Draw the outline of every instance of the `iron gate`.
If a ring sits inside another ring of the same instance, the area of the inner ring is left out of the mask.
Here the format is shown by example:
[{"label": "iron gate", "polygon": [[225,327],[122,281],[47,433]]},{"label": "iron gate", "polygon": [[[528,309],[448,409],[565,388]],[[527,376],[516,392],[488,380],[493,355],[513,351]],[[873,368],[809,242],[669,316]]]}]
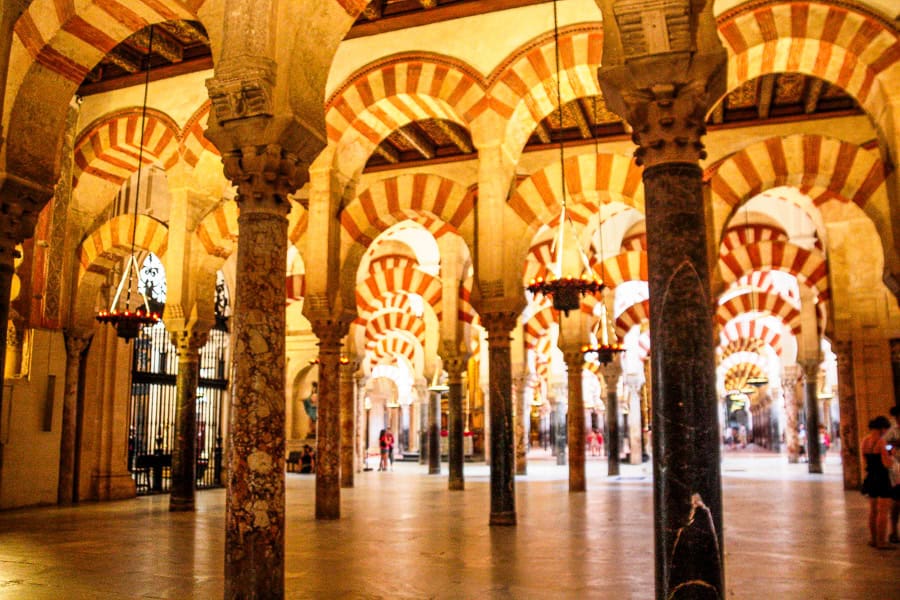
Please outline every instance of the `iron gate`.
[{"label": "iron gate", "polygon": [[[131,412],[128,449],[128,465],[136,484],[138,494],[169,492],[176,402],[177,352],[162,321],[151,327],[145,327],[134,341],[133,352]],[[198,489],[217,487],[221,486],[223,438],[223,398],[228,385],[226,370],[229,334],[223,322],[210,332],[207,344],[200,350],[200,376],[196,405],[196,476]]]}]

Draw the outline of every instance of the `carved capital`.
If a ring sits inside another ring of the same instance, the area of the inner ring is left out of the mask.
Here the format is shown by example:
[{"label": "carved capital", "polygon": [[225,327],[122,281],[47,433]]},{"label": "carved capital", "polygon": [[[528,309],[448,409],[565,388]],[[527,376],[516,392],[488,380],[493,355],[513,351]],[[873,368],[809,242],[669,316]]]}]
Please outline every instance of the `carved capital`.
[{"label": "carved capital", "polygon": [[821,362],[817,359],[808,359],[799,361],[801,367],[805,378],[807,382],[812,381],[817,381],[820,370]]},{"label": "carved capital", "polygon": [[615,357],[610,363],[600,366],[600,371],[603,376],[606,383],[609,388],[614,389],[617,385],[620,377],[622,373],[622,369],[618,357]]},{"label": "carved capital", "polygon": [[242,212],[271,212],[286,216],[290,210],[289,195],[301,187],[307,176],[307,165],[296,155],[285,151],[275,144],[260,146],[248,146],[239,151],[226,153],[223,157],[226,177],[238,186],[238,201]]},{"label": "carved capital", "polygon": [[169,331],[171,342],[176,348],[178,356],[181,357],[196,355],[200,349],[207,343],[209,330],[187,329],[182,330]]},{"label": "carved capital", "polygon": [[64,336],[67,356],[70,360],[78,358],[88,346],[92,338],[92,335],[87,335],[71,334],[67,332]]},{"label": "carved capital", "polygon": [[783,368],[781,380],[785,393],[793,393],[793,388],[800,380],[803,375],[803,370],[801,366],[797,364],[787,365]]},{"label": "carved capital", "polygon": [[320,352],[339,352],[342,344],[342,340],[349,330],[349,323],[343,320],[318,319],[311,322],[313,332],[319,340]]},{"label": "carved capital", "polygon": [[488,333],[489,343],[493,344],[504,341],[508,345],[511,331],[515,328],[519,314],[516,312],[490,312],[483,314],[482,325]]},{"label": "carved capital", "polygon": [[229,68],[223,69],[206,82],[215,118],[220,125],[235,120],[261,116],[270,117],[274,115],[274,91],[276,67],[275,62],[263,57],[247,57],[238,64],[232,63]]},{"label": "carved capital", "polygon": [[443,366],[448,374],[448,383],[461,383],[463,375],[466,371],[468,361],[466,357],[462,356],[450,356],[448,357],[442,357]]},{"label": "carved capital", "polygon": [[[11,264],[15,258],[19,257],[16,247],[19,243],[32,236],[40,211],[49,199],[49,195],[45,197],[42,193],[40,198],[33,194],[28,194],[17,196],[4,189],[3,196],[0,200],[0,262]],[[26,193],[27,189],[21,188],[19,192]],[[9,188],[10,182],[5,182],[5,188]]]}]

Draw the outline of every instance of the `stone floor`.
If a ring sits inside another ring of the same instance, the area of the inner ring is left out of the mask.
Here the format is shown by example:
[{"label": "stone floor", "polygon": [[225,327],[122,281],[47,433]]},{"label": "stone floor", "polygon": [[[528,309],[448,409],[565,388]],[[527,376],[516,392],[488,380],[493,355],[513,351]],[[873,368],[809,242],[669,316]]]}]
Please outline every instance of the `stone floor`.
[{"label": "stone floor", "polygon": [[[398,463],[393,472],[358,473],[356,488],[344,491],[340,522],[316,522],[313,517],[313,477],[288,474],[288,522],[286,536],[286,585],[288,598],[603,598],[653,598],[652,492],[648,466],[624,466],[621,478],[606,478],[605,460],[588,459],[588,493],[568,494],[565,469],[540,453],[530,459],[528,476],[517,478],[518,527],[488,528],[488,468],[481,464],[466,464],[467,489],[463,492],[447,492],[446,477],[428,476],[418,464]],[[169,514],[165,496],[64,508],[37,508],[0,513],[0,599],[221,598],[223,593],[224,491],[199,492],[197,513]],[[879,551],[867,546],[866,501],[857,493],[843,493],[837,456],[829,456],[825,476],[809,476],[804,465],[787,465],[782,457],[727,451],[723,469],[727,598],[783,599],[900,600],[900,551]]]}]

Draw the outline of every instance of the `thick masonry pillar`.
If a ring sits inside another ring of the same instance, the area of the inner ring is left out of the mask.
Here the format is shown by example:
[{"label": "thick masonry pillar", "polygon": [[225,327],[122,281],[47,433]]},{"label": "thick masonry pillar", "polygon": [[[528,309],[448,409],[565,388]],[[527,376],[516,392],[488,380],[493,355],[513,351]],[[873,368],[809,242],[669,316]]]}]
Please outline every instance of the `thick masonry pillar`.
[{"label": "thick masonry pillar", "polygon": [[838,395],[840,422],[840,443],[844,490],[859,490],[862,481],[860,462],[858,419],[857,415],[852,346],[852,341],[839,341],[833,346],[837,356],[838,382]]},{"label": "thick masonry pillar", "polygon": [[785,415],[785,444],[787,448],[788,462],[794,464],[799,463],[800,447],[798,434],[800,406],[796,391],[796,387],[802,375],[802,369],[798,364],[784,366],[782,377],[782,385]]},{"label": "thick masonry pillar", "polygon": [[291,174],[297,162],[273,145],[260,149],[246,147],[242,153],[224,156],[226,176],[238,185],[238,202],[240,206],[235,308],[233,317],[234,371],[230,416],[230,444],[226,506],[225,596],[229,599],[258,598],[283,598],[284,584],[285,403],[284,386],[285,356],[285,318],[284,279],[287,251],[287,215],[290,209],[287,193],[293,189]]},{"label": "thick masonry pillar", "polygon": [[358,361],[342,359],[340,366],[340,459],[340,487],[345,488],[354,488],[355,458],[354,446],[355,436],[355,405],[354,392],[356,387],[354,379],[354,374],[358,368]]},{"label": "thick masonry pillar", "polygon": [[618,383],[622,371],[619,357],[615,357],[610,363],[600,366],[606,388],[606,426],[607,430],[606,443],[606,448],[608,455],[608,476],[618,476],[620,472],[619,451],[619,429],[618,425],[619,417]]},{"label": "thick masonry pillar", "polygon": [[819,430],[820,418],[818,404],[818,376],[821,362],[817,359],[811,359],[802,361],[802,366],[805,378],[804,384],[806,412],[808,473],[822,473],[821,452],[819,441]]},{"label": "thick masonry pillar", "polygon": [[449,410],[448,429],[448,464],[449,470],[448,489],[453,490],[464,490],[464,426],[463,403],[463,375],[466,371],[467,361],[462,357],[451,357],[443,360],[443,364],[448,373],[448,406]]},{"label": "thick masonry pillar", "polygon": [[569,458],[569,492],[581,492],[586,490],[585,464],[586,460],[585,451],[586,440],[585,425],[585,414],[582,389],[582,370],[584,362],[583,352],[579,350],[566,350],[563,354],[568,374],[568,408],[567,431]]},{"label": "thick masonry pillar", "polygon": [[489,379],[490,393],[489,397],[490,435],[490,525],[516,525],[515,490],[515,454],[514,431],[512,416],[512,386],[510,344],[510,335],[516,324],[518,314],[513,312],[491,312],[483,314],[483,325],[488,333],[489,355]]},{"label": "thick masonry pillar", "polygon": [[341,434],[340,395],[340,370],[341,341],[350,326],[342,321],[313,321],[312,328],[319,341],[319,379],[318,383],[319,397],[317,428],[315,504],[315,519],[331,520],[340,518],[340,454]]},{"label": "thick masonry pillar", "polygon": [[178,359],[178,369],[176,379],[175,434],[172,454],[171,487],[169,511],[193,511],[195,502],[196,472],[196,395],[199,382],[200,350],[207,342],[208,332],[183,330],[170,332],[172,343],[176,348]]},{"label": "thick masonry pillar", "polygon": [[84,354],[92,337],[66,333],[65,338],[67,356],[61,425],[60,453],[58,483],[58,503],[64,505],[72,503],[75,499],[74,480],[75,475],[76,451],[77,401]]}]

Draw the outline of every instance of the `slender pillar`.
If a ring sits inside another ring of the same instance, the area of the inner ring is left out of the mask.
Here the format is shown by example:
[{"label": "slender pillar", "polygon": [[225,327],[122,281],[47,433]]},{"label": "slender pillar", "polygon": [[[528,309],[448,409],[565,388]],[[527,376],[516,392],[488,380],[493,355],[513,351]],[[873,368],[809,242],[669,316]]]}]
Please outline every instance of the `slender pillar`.
[{"label": "slender pillar", "polygon": [[527,450],[528,446],[527,431],[527,420],[529,417],[529,411],[524,401],[527,382],[527,375],[517,375],[513,380],[513,415],[515,426],[515,471],[516,475],[527,475]]},{"label": "slender pillar", "polygon": [[175,432],[172,458],[171,479],[171,490],[169,504],[169,511],[194,511],[196,476],[196,394],[199,381],[199,372],[200,348],[206,343],[208,332],[183,330],[170,332],[178,357],[178,368],[176,384]]},{"label": "slender pillar", "polygon": [[601,372],[604,378],[606,389],[606,427],[607,431],[606,442],[606,447],[608,455],[608,476],[618,476],[620,472],[619,451],[619,429],[618,424],[619,414],[618,384],[621,373],[620,359],[616,357],[609,364],[601,366]]},{"label": "slender pillar", "polygon": [[431,391],[429,395],[428,426],[428,474],[441,474],[440,422],[441,424],[441,404],[442,392],[438,391]]},{"label": "slender pillar", "polygon": [[838,396],[840,420],[840,441],[844,490],[859,490],[862,481],[861,474],[858,424],[856,406],[856,401],[852,346],[852,341],[840,341],[835,344],[834,349],[837,355],[838,383]]},{"label": "slender pillar", "polygon": [[555,453],[558,466],[563,466],[567,464],[567,421],[568,403],[562,401],[561,396],[557,395],[557,399],[553,425],[554,429]]},{"label": "slender pillar", "polygon": [[801,367],[795,364],[785,366],[782,375],[782,382],[785,416],[785,443],[787,447],[788,462],[792,464],[798,463],[800,454],[798,433],[799,429],[799,409],[800,403],[797,397],[796,387],[803,373]]},{"label": "slender pillar", "polygon": [[340,518],[340,447],[341,443],[340,386],[340,366],[341,340],[347,332],[348,325],[339,321],[313,321],[312,328],[319,341],[319,401],[317,425],[315,508],[316,519],[329,520]]},{"label": "slender pillar", "polygon": [[515,326],[518,315],[513,312],[493,312],[483,314],[483,324],[488,333],[489,352],[490,422],[490,487],[491,491],[490,514],[490,525],[515,525],[517,521],[515,503],[515,481],[514,474],[515,464],[514,431],[512,419],[512,387],[510,345],[510,334]]},{"label": "slender pillar", "polygon": [[92,337],[66,333],[65,339],[67,356],[61,426],[60,453],[58,484],[58,503],[62,505],[71,504],[75,498],[75,492],[74,488],[77,420],[77,401],[81,369],[85,351]]},{"label": "slender pillar", "polygon": [[817,359],[810,359],[802,362],[805,379],[804,385],[807,428],[807,441],[808,473],[822,473],[821,452],[819,441],[819,429],[820,419],[818,403],[818,376],[821,362]]},{"label": "slender pillar", "polygon": [[444,358],[443,363],[448,373],[448,406],[449,410],[448,429],[448,466],[449,470],[448,489],[453,490],[464,490],[464,426],[463,403],[463,375],[466,371],[467,361],[462,357]]},{"label": "slender pillar", "polygon": [[354,487],[355,458],[354,453],[355,425],[354,374],[358,368],[358,361],[349,360],[341,362],[340,369],[340,482],[341,488],[350,488]]},{"label": "slender pillar", "polygon": [[240,155],[225,155],[226,176],[238,184],[239,222],[240,232],[236,271],[237,287],[233,321],[234,371],[230,416],[230,444],[226,504],[225,599],[283,598],[284,584],[285,406],[284,382],[285,362],[285,320],[284,279],[287,251],[287,217],[290,207],[286,194],[294,189],[290,175],[297,161],[282,154],[277,146],[268,146],[260,151],[248,145]]},{"label": "slender pillar", "polygon": [[582,370],[584,362],[583,354],[579,349],[564,351],[563,355],[567,366],[568,378],[568,407],[567,432],[569,456],[569,492],[582,492],[586,490],[585,465],[586,461],[585,450],[586,443],[585,422],[585,414],[582,389]]}]

